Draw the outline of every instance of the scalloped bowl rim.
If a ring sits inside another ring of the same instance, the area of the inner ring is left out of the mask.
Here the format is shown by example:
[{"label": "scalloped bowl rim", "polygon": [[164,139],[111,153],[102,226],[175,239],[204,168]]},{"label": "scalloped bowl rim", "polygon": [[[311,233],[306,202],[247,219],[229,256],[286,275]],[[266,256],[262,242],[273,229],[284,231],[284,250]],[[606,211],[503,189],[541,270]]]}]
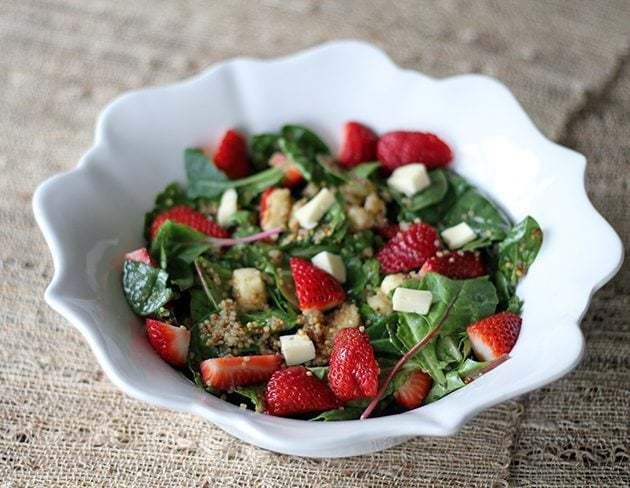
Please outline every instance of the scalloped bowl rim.
[{"label": "scalloped bowl rim", "polygon": [[[563,376],[576,366],[583,354],[584,340],[579,325],[594,292],[615,275],[624,259],[621,241],[614,231],[591,205],[584,188],[585,159],[583,155],[549,141],[538,130],[506,87],[494,79],[479,75],[463,75],[437,80],[413,71],[400,69],[380,50],[366,43],[349,40],[323,44],[288,56],[267,60],[238,58],[222,62],[191,78],[175,84],[129,92],[119,97],[107,106],[98,118],[93,146],[88,150],[74,169],[51,177],[38,187],[33,198],[34,214],[52,254],[55,272],[45,294],[46,302],[71,323],[82,333],[109,379],[126,394],[151,404],[198,415],[209,420],[228,432],[256,445],[279,452],[319,457],[351,455],[375,451],[397,444],[415,435],[453,435],[471,418],[488,407],[540,387]],[[548,376],[542,376],[516,388],[494,393],[488,398],[475,401],[473,405],[459,406],[456,410],[440,408],[441,401],[420,409],[396,415],[359,421],[346,421],[316,425],[302,421],[264,416],[235,407],[219,408],[202,400],[148,392],[130,378],[109,355],[102,336],[64,289],[73,278],[66,268],[71,257],[66,253],[63,237],[55,229],[54,218],[48,201],[54,193],[62,189],[66,176],[86,177],[91,170],[99,169],[95,157],[108,146],[108,120],[118,107],[133,101],[138,96],[167,97],[170,92],[186,90],[204,83],[222,70],[242,66],[289,66],[293,63],[317,62],[327,56],[361,56],[381,64],[393,74],[400,77],[411,76],[414,82],[437,85],[451,83],[460,85],[482,83],[498,93],[520,121],[520,130],[547,151],[552,151],[572,162],[579,185],[577,196],[583,208],[590,212],[590,223],[602,231],[601,242],[608,251],[609,259],[591,279],[583,299],[567,314],[566,323],[574,327],[564,327],[571,349],[564,363]],[[301,442],[299,436],[308,439],[307,443]],[[431,408],[430,415],[424,414]]]}]

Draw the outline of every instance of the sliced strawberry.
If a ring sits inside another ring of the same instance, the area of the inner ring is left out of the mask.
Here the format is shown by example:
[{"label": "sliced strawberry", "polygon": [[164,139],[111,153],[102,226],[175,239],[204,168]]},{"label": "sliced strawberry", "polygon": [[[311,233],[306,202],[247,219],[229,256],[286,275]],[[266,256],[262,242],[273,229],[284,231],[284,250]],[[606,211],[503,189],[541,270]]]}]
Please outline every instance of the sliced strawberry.
[{"label": "sliced strawberry", "polygon": [[285,177],[282,183],[286,187],[291,188],[302,183],[304,179],[298,167],[292,164],[289,164],[288,158],[281,152],[276,152],[270,157],[269,164],[273,168],[282,167]]},{"label": "sliced strawberry", "polygon": [[326,272],[315,266],[309,261],[299,258],[293,257],[289,261],[299,303],[300,310],[305,310],[314,309],[322,311],[327,310],[340,304],[345,301],[346,295],[341,285],[333,276]]},{"label": "sliced strawberry", "polygon": [[177,367],[182,367],[186,365],[191,335],[190,331],[183,327],[177,327],[161,321],[146,318],[145,325],[149,342],[159,356],[170,364]]},{"label": "sliced strawberry", "polygon": [[231,179],[237,179],[247,176],[250,172],[250,167],[248,159],[247,143],[244,137],[234,129],[230,129],[224,134],[214,155],[214,164],[221,170]]},{"label": "sliced strawberry", "polygon": [[372,161],[376,160],[376,149],[378,138],[376,134],[369,128],[357,122],[350,121],[343,126],[342,134],[341,151],[338,157],[339,164],[346,168],[351,168],[363,162]]},{"label": "sliced strawberry", "polygon": [[419,268],[440,249],[441,244],[436,230],[428,224],[421,223],[412,224],[405,230],[398,233],[383,246],[376,256],[381,265],[381,272],[386,273],[391,273],[408,271]]},{"label": "sliced strawberry", "polygon": [[150,232],[150,239],[154,239],[163,223],[168,220],[185,225],[205,234],[212,237],[223,238],[229,237],[229,233],[219,225],[191,207],[184,205],[180,205],[171,208],[160,214],[155,218],[151,225]]},{"label": "sliced strawberry", "polygon": [[481,320],[467,327],[467,332],[472,344],[473,351],[478,359],[485,361],[493,360],[511,351],[519,335],[522,321],[521,317],[510,312],[501,312]]},{"label": "sliced strawberry", "polygon": [[329,364],[328,381],[331,388],[339,400],[346,401],[374,397],[378,393],[379,369],[368,335],[356,328],[346,328],[340,330],[335,337]]},{"label": "sliced strawberry", "polygon": [[282,359],[279,354],[272,354],[270,355],[262,355],[231,357],[226,357],[207,359],[200,364],[200,370],[204,383],[220,390],[227,390],[234,387],[260,383],[267,381],[275,371],[279,369]]},{"label": "sliced strawberry", "polygon": [[148,265],[154,266],[154,263],[148,251],[145,247],[140,248],[125,254],[125,260],[128,260],[142,262]]},{"label": "sliced strawberry", "polygon": [[[432,386],[432,380],[430,376],[422,371],[418,369],[409,372],[406,380],[394,393],[394,398],[397,404],[408,409],[414,409],[420,406],[429,392]],[[400,373],[404,374],[408,373]]]},{"label": "sliced strawberry", "polygon": [[401,229],[399,224],[388,223],[380,226],[375,229],[378,234],[387,239],[393,238]]},{"label": "sliced strawberry", "polygon": [[421,269],[421,273],[434,272],[452,279],[469,279],[485,275],[487,273],[485,264],[479,252],[463,251],[451,252],[443,251],[428,259],[423,265]]},{"label": "sliced strawberry", "polygon": [[385,168],[391,171],[400,166],[411,163],[423,163],[427,168],[431,169],[447,165],[452,160],[452,152],[448,145],[435,135],[430,133],[417,132],[411,131],[395,131],[387,133],[380,137],[377,146],[377,157],[382,163]]}]

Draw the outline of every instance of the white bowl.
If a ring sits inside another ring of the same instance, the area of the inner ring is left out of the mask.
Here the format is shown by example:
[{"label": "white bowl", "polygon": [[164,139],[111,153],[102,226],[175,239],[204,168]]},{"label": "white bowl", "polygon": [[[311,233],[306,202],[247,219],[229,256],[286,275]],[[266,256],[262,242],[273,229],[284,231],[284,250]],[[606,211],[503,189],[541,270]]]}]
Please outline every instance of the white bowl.
[{"label": "white bowl", "polygon": [[[94,144],[74,170],[51,178],[36,190],[33,210],[54,258],[55,275],[46,292],[46,302],[82,332],[110,380],[127,394],[152,404],[198,415],[245,441],[281,453],[318,457],[342,457],[381,450],[418,435],[442,436],[456,433],[468,419],[488,407],[549,383],[570,371],[580,359],[585,341],[578,326],[593,293],[615,274],[622,262],[622,241],[589,202],[584,189],[585,157],[549,141],[539,133],[507,88],[490,77],[467,75],[438,80],[397,67],[383,52],[369,45],[352,40],[322,45],[285,58],[273,60],[236,59],[224,62],[183,83],[125,94],[108,106],[99,117]],[[544,231],[544,246],[518,292],[525,301],[522,331],[509,361],[465,387],[432,404],[402,414],[359,421],[317,423],[272,417],[242,410],[199,389],[155,354],[145,338],[143,326],[126,304],[120,284],[123,254],[142,245],[143,214],[151,208],[155,195],[172,180],[184,181],[183,148],[215,141],[226,128],[237,127],[251,133],[276,130],[287,121],[307,125],[319,133],[337,150],[341,125],[351,119],[362,121],[380,132],[396,129],[415,129],[436,132],[452,146],[455,156],[453,168],[483,189],[517,222],[529,213],[538,220]]]}]

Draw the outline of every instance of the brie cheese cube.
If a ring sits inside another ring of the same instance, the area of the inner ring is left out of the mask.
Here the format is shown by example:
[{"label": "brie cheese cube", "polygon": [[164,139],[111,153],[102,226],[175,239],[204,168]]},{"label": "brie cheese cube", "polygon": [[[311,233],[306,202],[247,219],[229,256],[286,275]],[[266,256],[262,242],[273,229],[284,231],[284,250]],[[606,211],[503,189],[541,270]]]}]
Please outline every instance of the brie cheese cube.
[{"label": "brie cheese cube", "polygon": [[304,334],[296,334],[294,335],[288,335],[280,336],[281,353],[289,366],[301,364],[314,359],[316,355],[314,345],[310,338]]},{"label": "brie cheese cube", "polygon": [[380,288],[385,295],[389,295],[390,292],[401,285],[406,279],[405,275],[401,273],[394,274],[390,274],[384,277],[381,283]]},{"label": "brie cheese cube", "polygon": [[472,241],[476,238],[476,234],[474,232],[466,222],[462,222],[454,226],[446,229],[441,234],[442,237],[451,250],[460,248],[466,244]]},{"label": "brie cheese cube", "polygon": [[236,190],[232,188],[230,188],[223,193],[220,202],[217,213],[217,220],[220,226],[225,227],[228,225],[231,218],[237,211],[237,202],[238,196]]},{"label": "brie cheese cube", "polygon": [[397,168],[388,179],[387,183],[389,187],[410,197],[423,190],[432,184],[425,165],[420,163],[412,163]]},{"label": "brie cheese cube", "polygon": [[323,188],[320,192],[303,206],[296,211],[294,215],[301,227],[307,229],[312,229],[317,226],[318,222],[335,202],[335,198],[332,192],[325,188]]},{"label": "brie cheese cube", "polygon": [[402,288],[396,288],[393,295],[392,300],[393,310],[401,312],[409,312],[424,315],[428,313],[432,302],[432,295],[431,291]]},{"label": "brie cheese cube", "polygon": [[326,251],[322,251],[313,257],[311,261],[316,267],[330,274],[338,281],[343,284],[346,280],[346,268],[340,256]]}]

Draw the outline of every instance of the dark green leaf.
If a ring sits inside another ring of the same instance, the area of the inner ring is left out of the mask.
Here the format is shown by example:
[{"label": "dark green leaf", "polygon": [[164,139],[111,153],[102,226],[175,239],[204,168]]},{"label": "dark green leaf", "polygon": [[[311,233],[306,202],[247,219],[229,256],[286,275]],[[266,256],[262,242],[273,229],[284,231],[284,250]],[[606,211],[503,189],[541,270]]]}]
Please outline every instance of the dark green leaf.
[{"label": "dark green leaf", "polygon": [[264,133],[251,136],[249,144],[249,152],[254,166],[259,170],[266,168],[268,166],[268,162],[272,155],[279,150],[278,141],[280,137],[278,134],[270,133]]},{"label": "dark green leaf", "polygon": [[308,369],[318,378],[325,381],[327,377],[329,367],[328,369],[327,365],[326,367],[309,367]]},{"label": "dark green leaf", "polygon": [[281,131],[282,136],[285,140],[295,142],[301,147],[303,151],[308,153],[314,156],[320,154],[329,155],[330,151],[327,145],[312,131],[304,127],[296,125],[285,125]]},{"label": "dark green leaf", "polygon": [[528,216],[521,222],[512,228],[504,240],[499,244],[498,251],[498,267],[500,272],[505,276],[510,287],[515,288],[519,281],[527,272],[529,268],[534,261],[542,244],[543,237],[542,232],[536,220]]},{"label": "dark green leaf", "polygon": [[166,271],[153,267],[141,262],[128,260],[124,262],[123,271],[123,288],[127,301],[135,313],[141,316],[153,315],[173,297],[173,291],[167,286],[168,274]]},{"label": "dark green leaf", "polygon": [[431,185],[419,193],[410,198],[407,206],[409,210],[414,211],[420,210],[440,202],[445,196],[448,190],[448,183],[445,172],[444,170],[437,169],[429,173],[431,181]]},{"label": "dark green leaf", "polygon": [[361,179],[367,179],[373,174],[381,167],[381,164],[378,160],[373,162],[368,162],[362,163],[354,167],[350,172],[351,176]]},{"label": "dark green leaf", "polygon": [[191,319],[193,323],[197,323],[207,319],[210,314],[217,311],[216,307],[211,303],[206,294],[201,288],[196,288],[191,290],[190,291],[190,309]]},{"label": "dark green leaf", "polygon": [[428,404],[441,398],[447,394],[452,392],[464,386],[464,384],[457,371],[451,371],[446,374],[446,380],[445,384],[435,383],[426,398],[424,403]]},{"label": "dark green leaf", "polygon": [[234,388],[233,393],[234,393],[250,401],[254,408],[256,412],[263,412],[265,409],[264,397],[264,393],[265,385],[256,385],[254,386],[242,386]]},{"label": "dark green leaf", "polygon": [[345,407],[338,409],[325,411],[314,417],[309,420],[314,421],[329,421],[350,420],[359,419],[364,409],[365,408],[351,407]]},{"label": "dark green leaf", "polygon": [[162,224],[158,233],[152,242],[150,251],[152,256],[162,262],[162,266],[168,266],[170,261],[177,258],[188,263],[192,263],[196,257],[200,255],[212,247],[207,241],[207,236],[185,225],[168,220]]},{"label": "dark green leaf", "polygon": [[149,231],[151,224],[157,215],[173,207],[174,206],[186,204],[190,205],[191,202],[188,199],[185,192],[178,183],[171,183],[155,198],[155,205],[152,211],[145,214],[145,221],[144,234],[146,239],[149,240]]}]

